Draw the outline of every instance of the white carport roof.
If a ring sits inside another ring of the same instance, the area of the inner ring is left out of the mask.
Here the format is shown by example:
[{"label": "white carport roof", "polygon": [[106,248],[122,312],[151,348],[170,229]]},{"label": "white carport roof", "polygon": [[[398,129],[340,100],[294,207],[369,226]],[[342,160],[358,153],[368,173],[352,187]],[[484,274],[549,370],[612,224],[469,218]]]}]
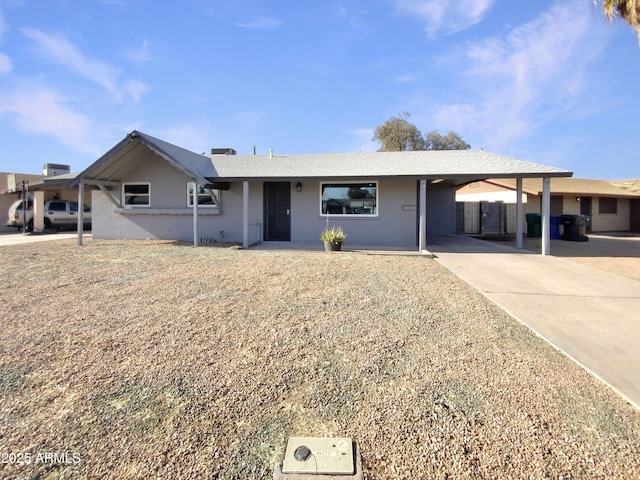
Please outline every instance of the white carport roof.
[{"label": "white carport roof", "polygon": [[271,155],[200,155],[138,131],[133,131],[104,155],[76,177],[76,184],[83,180],[118,181],[129,170],[149,156],[158,155],[189,177],[201,184],[232,181],[304,179],[344,179],[395,177],[435,180],[458,186],[474,181],[490,178],[502,178],[567,177],[572,175],[571,171],[516,159],[480,150],[386,152]]}]

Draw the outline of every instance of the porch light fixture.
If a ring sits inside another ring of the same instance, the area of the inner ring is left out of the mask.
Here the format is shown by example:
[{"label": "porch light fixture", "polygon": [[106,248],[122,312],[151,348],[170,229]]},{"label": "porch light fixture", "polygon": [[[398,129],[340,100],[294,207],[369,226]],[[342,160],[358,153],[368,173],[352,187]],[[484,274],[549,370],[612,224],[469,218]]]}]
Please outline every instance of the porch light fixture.
[{"label": "porch light fixture", "polygon": [[444,181],[444,179],[435,179],[431,181],[431,184],[436,184],[440,183]]},{"label": "porch light fixture", "polygon": [[301,192],[302,188],[302,186],[301,182],[298,182],[296,185],[296,190],[297,192]]}]

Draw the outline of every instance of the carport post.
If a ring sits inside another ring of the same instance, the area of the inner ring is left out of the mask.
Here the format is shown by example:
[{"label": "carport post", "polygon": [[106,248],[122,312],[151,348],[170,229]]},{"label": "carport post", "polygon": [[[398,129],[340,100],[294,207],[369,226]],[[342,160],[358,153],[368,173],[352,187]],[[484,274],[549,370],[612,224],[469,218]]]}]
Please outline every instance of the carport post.
[{"label": "carport post", "polygon": [[541,255],[550,255],[550,177],[543,177],[542,206],[542,242]]},{"label": "carport post", "polygon": [[517,249],[523,249],[523,214],[522,191],[522,177],[517,177],[516,182],[516,192],[517,196],[516,207],[516,245]]},{"label": "carport post", "polygon": [[193,194],[192,198],[193,216],[193,246],[198,248],[198,187],[199,189],[197,182],[193,181]]},{"label": "carport post", "polygon": [[40,232],[44,231],[44,191],[33,191],[33,232]]},{"label": "carport post", "polygon": [[83,244],[83,236],[84,214],[84,181],[80,181],[78,188],[78,208],[77,231],[77,245],[80,246]]},{"label": "carport post", "polygon": [[248,249],[249,247],[249,190],[249,181],[243,181],[243,214],[242,219],[243,241],[243,249]]},{"label": "carport post", "polygon": [[419,251],[422,252],[426,250],[426,237],[427,199],[427,179],[421,179],[420,181],[419,202],[420,200],[419,210],[420,214],[419,219]]}]

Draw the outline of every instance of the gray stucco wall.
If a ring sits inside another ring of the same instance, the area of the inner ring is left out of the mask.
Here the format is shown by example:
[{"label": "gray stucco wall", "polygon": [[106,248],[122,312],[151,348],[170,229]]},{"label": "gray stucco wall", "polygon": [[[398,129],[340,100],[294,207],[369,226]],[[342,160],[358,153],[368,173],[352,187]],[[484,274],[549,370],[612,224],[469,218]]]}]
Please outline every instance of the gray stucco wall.
[{"label": "gray stucco wall", "polygon": [[[138,207],[134,209],[117,209],[102,191],[92,191],[92,233],[94,238],[113,239],[121,238],[138,239],[166,239],[188,241],[193,241],[193,223],[191,207],[187,207],[186,185],[190,180],[162,159],[158,158],[141,165],[119,180],[123,183],[150,183],[150,207]],[[199,208],[198,232],[200,238],[207,238],[218,241],[222,239],[221,231],[224,231],[224,241],[242,241],[242,183],[233,183],[230,190],[221,192],[221,214],[212,216],[213,209]],[[253,187],[249,201],[252,205],[260,203],[261,213],[262,192]],[[111,192],[120,200],[121,190]],[[249,223],[256,223],[256,218],[252,217]]]},{"label": "gray stucco wall", "polygon": [[[139,166],[120,181],[124,183],[135,182],[150,183],[150,208],[119,209],[100,191],[92,191],[93,224],[92,233],[94,238],[167,239],[193,241],[193,229],[192,210],[186,206],[186,183],[190,180],[163,160],[158,158]],[[417,180],[383,179],[378,183],[378,218],[330,216],[330,225],[341,225],[348,234],[347,243],[364,245],[416,246],[416,214]],[[296,181],[291,181],[291,240],[295,243],[320,243],[319,235],[325,225],[325,217],[320,214],[320,181],[302,181],[302,192],[297,192],[295,188]],[[206,214],[208,210],[201,208],[198,223],[199,238],[242,242],[243,182],[232,182],[230,190],[221,192],[221,211],[219,215]],[[428,235],[455,233],[455,189],[429,184],[427,192],[427,225]],[[263,225],[263,182],[249,182],[249,204],[250,244],[260,239],[258,225]],[[120,199],[121,192],[113,192]]]},{"label": "gray stucco wall", "polygon": [[[337,215],[330,216],[329,221],[330,225],[341,225],[348,235],[347,242],[351,244],[364,245],[415,246],[417,231],[417,180],[383,179],[378,181],[378,217],[341,217]],[[302,183],[302,192],[295,191],[295,182],[291,182],[291,217],[292,243],[318,243],[320,234],[326,224],[326,217],[320,213],[320,181],[307,181]],[[427,228],[428,236],[455,233],[455,188],[435,185],[427,185]],[[253,211],[261,223],[262,204],[260,201],[260,212]],[[253,188],[262,189],[262,183]],[[353,182],[364,182],[360,179]]]}]

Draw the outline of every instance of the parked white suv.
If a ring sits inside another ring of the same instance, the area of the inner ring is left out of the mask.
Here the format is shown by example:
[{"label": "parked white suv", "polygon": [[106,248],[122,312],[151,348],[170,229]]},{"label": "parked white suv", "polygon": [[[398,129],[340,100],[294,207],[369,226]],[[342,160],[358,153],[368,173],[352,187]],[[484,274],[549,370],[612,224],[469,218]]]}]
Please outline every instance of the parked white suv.
[{"label": "parked white suv", "polygon": [[[45,229],[77,228],[78,208],[78,202],[67,201],[63,200],[50,200],[44,202],[44,225]],[[23,200],[18,200],[9,208],[7,226],[22,228],[23,224]],[[29,199],[26,206],[27,230],[32,232],[33,228],[33,200]],[[91,208],[84,204],[83,222],[84,228],[91,229]]]}]

